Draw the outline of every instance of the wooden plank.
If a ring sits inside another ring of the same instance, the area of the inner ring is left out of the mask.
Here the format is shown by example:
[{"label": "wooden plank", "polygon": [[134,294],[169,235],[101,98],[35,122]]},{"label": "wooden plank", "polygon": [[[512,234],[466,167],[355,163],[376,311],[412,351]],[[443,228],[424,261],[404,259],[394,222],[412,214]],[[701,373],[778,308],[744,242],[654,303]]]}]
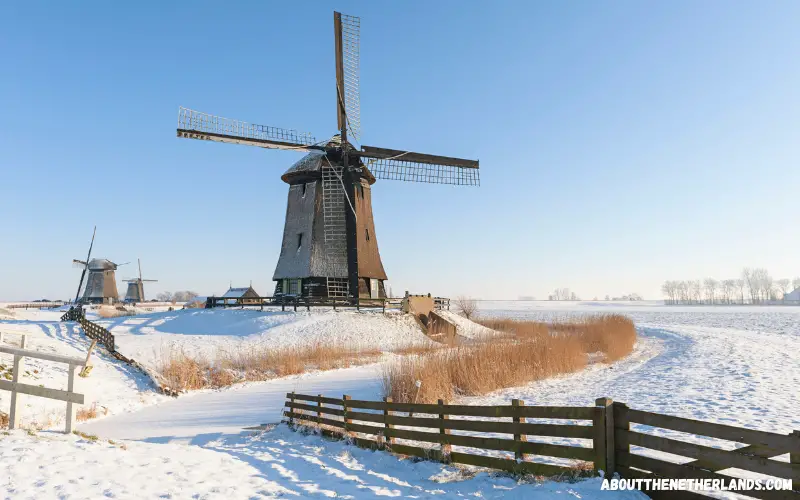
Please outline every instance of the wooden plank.
[{"label": "wooden plank", "polygon": [[[344,429],[344,422],[325,418],[321,418],[317,419],[317,417],[310,415],[293,413],[294,420],[301,420],[308,423],[327,425],[333,427],[340,428]],[[283,412],[284,416],[291,418],[292,414],[289,412]]]},{"label": "wooden plank", "polygon": [[713,469],[718,471],[732,467],[777,477],[791,479],[800,469],[800,465],[791,464],[754,456],[740,455],[733,452],[681,441],[629,431],[618,430],[617,435],[618,447],[622,447],[623,451],[627,451],[627,446],[634,445],[687,457],[701,459],[712,465]]},{"label": "wooden plank", "polygon": [[640,424],[726,440],[748,444],[756,444],[774,449],[776,455],[792,452],[800,452],[800,436],[789,436],[781,434],[743,428],[660,414],[638,410],[628,409],[628,417],[630,421]]},{"label": "wooden plank", "polygon": [[315,405],[312,405],[300,403],[295,403],[290,401],[286,401],[285,406],[292,409],[309,411],[315,413],[320,412],[324,414],[339,416],[344,416],[344,411],[342,410],[332,408],[324,407],[321,408]]},{"label": "wooden plank", "polygon": [[593,460],[595,471],[607,471],[607,456],[605,424],[605,415],[606,407],[598,406],[594,408],[595,414],[592,427],[593,433],[593,448],[595,452],[595,456]]},{"label": "wooden plank", "polygon": [[[581,407],[561,407],[527,406],[520,410],[515,410],[513,406],[482,406],[460,405],[444,405],[444,411],[449,415],[485,417],[505,417],[510,418],[516,416],[531,418],[543,418],[581,420],[593,420],[593,408]],[[347,407],[384,411],[385,408],[395,412],[408,412],[438,415],[440,411],[439,404],[403,403],[389,403],[374,401],[350,400]]]},{"label": "wooden plank", "polygon": [[[13,371],[12,382],[7,382],[0,379],[0,389],[11,390],[11,400],[9,418],[9,429],[14,429],[18,428],[21,420],[21,400],[20,395],[17,390],[23,369],[24,371],[24,357],[20,354],[15,354],[13,360]],[[4,387],[5,384],[9,384],[9,387]]]},{"label": "wooden plank", "polygon": [[[634,467],[649,471],[660,477],[674,479],[701,479],[722,480],[727,484],[733,477],[686,465],[677,464],[635,454],[623,453],[618,456],[619,463],[627,467]],[[745,494],[757,498],[772,500],[800,500],[800,492],[753,490]]]},{"label": "wooden plank", "polygon": [[572,473],[570,468],[534,462],[518,462],[514,460],[463,453],[452,452],[450,456],[452,462],[475,466],[492,468],[517,473],[533,474],[547,476],[553,476]]},{"label": "wooden plank", "polygon": [[13,392],[62,401],[80,404],[84,404],[84,394],[72,393],[65,391],[31,385],[10,381],[0,380],[0,390],[5,390],[12,391],[12,401],[13,399]]},{"label": "wooden plank", "polygon": [[[324,397],[321,395],[314,396],[302,394],[295,394],[293,399],[298,400],[314,402],[342,406],[342,400],[336,398]],[[292,393],[287,393],[285,398],[289,399],[291,394]]]},{"label": "wooden plank", "polygon": [[[385,431],[386,430],[395,428],[389,423],[388,420],[391,414],[388,409],[383,411]],[[389,437],[385,437],[387,444],[391,445],[394,444],[394,438]],[[389,403],[393,402],[391,397],[386,397],[383,401]]]},{"label": "wooden plank", "polygon": [[84,360],[78,358],[40,352],[38,351],[0,346],[0,353],[4,353],[13,355],[33,358],[69,364],[77,366],[84,366]]},{"label": "wooden plank", "polygon": [[[74,403],[68,400],[66,407],[66,420],[65,433],[68,434],[72,433],[73,429],[73,425],[76,419],[76,413]],[[74,393],[75,372],[77,367],[73,365],[68,365],[68,382],[67,393]]]},{"label": "wooden plank", "polygon": [[374,413],[358,412],[350,411],[348,407],[348,417],[356,421],[364,421],[371,422],[384,423],[385,419],[384,415],[380,413]]},{"label": "wooden plank", "polygon": [[[521,434],[531,436],[563,437],[587,439],[593,439],[593,426],[550,424],[537,424],[473,420],[449,419],[444,424],[445,429],[455,430],[509,434]],[[440,427],[439,419],[435,418],[396,416],[386,416],[386,422],[394,425],[436,429]],[[372,417],[379,414],[370,414],[358,412],[349,412],[354,420],[374,421],[378,422],[383,420],[376,420]]]},{"label": "wooden plank", "polygon": [[397,444],[387,444],[386,449],[392,453],[403,455],[413,456],[434,461],[443,461],[440,450],[433,448],[428,448]]}]

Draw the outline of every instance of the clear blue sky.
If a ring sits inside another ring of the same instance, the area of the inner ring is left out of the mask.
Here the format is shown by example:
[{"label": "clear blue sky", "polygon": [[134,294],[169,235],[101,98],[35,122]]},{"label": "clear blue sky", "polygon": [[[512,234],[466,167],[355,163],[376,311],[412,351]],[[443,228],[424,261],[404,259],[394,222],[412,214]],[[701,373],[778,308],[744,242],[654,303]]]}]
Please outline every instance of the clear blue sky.
[{"label": "clear blue sky", "polygon": [[269,293],[284,221],[287,186],[278,177],[300,154],[177,139],[174,132],[179,105],[241,120],[309,131],[319,139],[335,133],[332,10],[362,17],[361,94],[364,144],[481,159],[482,185],[479,189],[380,181],[374,187],[374,209],[380,251],[394,291],[501,298],[532,295],[543,299],[554,287],[569,287],[584,298],[635,292],[657,299],[662,280],[737,276],[742,266],[764,266],[777,277],[800,275],[800,165],[800,3],[727,1],[419,2],[52,2],[5,2],[0,9],[0,300],[72,297],[79,275],[69,261],[85,256],[93,224],[99,226],[94,255],[122,262],[141,257],[146,276],[161,280],[147,291],[191,289],[203,294],[222,293],[231,281]]}]

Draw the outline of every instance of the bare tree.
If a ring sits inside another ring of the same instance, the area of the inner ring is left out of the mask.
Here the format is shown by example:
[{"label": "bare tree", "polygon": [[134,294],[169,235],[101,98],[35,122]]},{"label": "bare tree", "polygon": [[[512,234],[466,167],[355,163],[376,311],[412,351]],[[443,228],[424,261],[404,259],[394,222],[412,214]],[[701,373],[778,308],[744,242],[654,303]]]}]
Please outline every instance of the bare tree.
[{"label": "bare tree", "polygon": [[732,279],[727,279],[722,281],[722,289],[723,299],[724,303],[729,304],[733,302],[733,297],[736,292],[737,288],[736,280]]},{"label": "bare tree", "polygon": [[800,277],[795,277],[792,281],[792,286],[794,290],[800,289]]},{"label": "bare tree", "polygon": [[702,285],[700,280],[694,280],[690,282],[690,288],[692,297],[695,303],[700,303],[702,294]]},{"label": "bare tree", "polygon": [[719,286],[719,282],[712,278],[706,278],[704,281],[704,285],[706,294],[706,298],[709,304],[714,304],[716,297],[716,291]]},{"label": "bare tree", "polygon": [[172,294],[169,292],[162,292],[157,295],[157,299],[162,302],[171,302],[172,300]]},{"label": "bare tree", "polygon": [[478,309],[476,300],[472,298],[466,296],[460,295],[455,300],[455,306],[456,312],[466,318],[471,320],[477,312]]},{"label": "bare tree", "polygon": [[756,303],[758,294],[758,287],[756,278],[754,277],[751,269],[746,267],[742,272],[742,277],[749,291],[751,303]]},{"label": "bare tree", "polygon": [[775,281],[775,285],[781,294],[781,300],[785,301],[785,297],[789,292],[789,288],[791,284],[791,280],[787,278],[783,278]]}]

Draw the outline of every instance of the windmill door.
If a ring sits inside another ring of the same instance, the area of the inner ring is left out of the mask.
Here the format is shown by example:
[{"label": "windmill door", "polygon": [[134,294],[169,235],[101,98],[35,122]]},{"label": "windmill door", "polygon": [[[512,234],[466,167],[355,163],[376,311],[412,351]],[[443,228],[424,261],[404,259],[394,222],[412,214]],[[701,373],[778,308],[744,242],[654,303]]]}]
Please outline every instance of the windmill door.
[{"label": "windmill door", "polygon": [[375,299],[379,298],[379,280],[377,279],[370,279],[370,297]]}]

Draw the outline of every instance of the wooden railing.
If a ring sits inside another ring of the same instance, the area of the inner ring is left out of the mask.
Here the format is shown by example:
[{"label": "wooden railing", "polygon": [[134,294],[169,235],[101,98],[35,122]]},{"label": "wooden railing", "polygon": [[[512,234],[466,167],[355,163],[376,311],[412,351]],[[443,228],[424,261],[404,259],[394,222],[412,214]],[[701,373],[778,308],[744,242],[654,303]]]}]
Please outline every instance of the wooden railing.
[{"label": "wooden railing", "polygon": [[115,351],[115,339],[113,334],[112,334],[106,329],[88,320],[84,317],[81,317],[78,321],[83,329],[87,337],[96,340],[104,345],[108,351],[114,353]]},{"label": "wooden railing", "polygon": [[38,309],[60,307],[63,305],[63,302],[31,302],[29,303],[17,303],[5,305],[4,307],[10,309]]},{"label": "wooden railing", "polygon": [[[528,454],[593,463],[594,471],[603,471],[609,477],[616,472],[624,478],[683,479],[719,479],[728,482],[736,476],[725,474],[726,469],[734,468],[775,478],[792,479],[795,491],[751,490],[739,493],[755,498],[800,500],[800,432],[796,431],[788,435],[741,428],[635,410],[606,398],[597,399],[595,407],[559,407],[525,406],[523,401],[512,400],[511,405],[491,406],[449,405],[440,400],[438,404],[420,404],[352,400],[348,395],[338,398],[288,393],[284,414],[290,425],[318,426],[324,433],[349,438],[359,446],[446,462],[488,467],[513,472],[551,476],[576,473],[574,466],[529,460]],[[747,444],[731,451],[629,429],[630,423]],[[700,493],[685,491],[648,491],[653,498],[709,498]],[[640,447],[694,459],[682,464],[642,454]],[[568,444],[554,444],[528,441],[529,436],[571,438]],[[526,419],[556,419],[564,423],[529,423]],[[480,454],[452,450],[453,446],[479,450]],[[591,447],[572,444],[576,438],[591,442]],[[789,462],[776,461],[770,458],[788,454]],[[508,457],[491,456],[486,453],[507,452]],[[501,438],[497,434],[513,436],[513,439]],[[479,421],[462,417],[483,417]]]},{"label": "wooden railing", "polygon": [[[13,373],[11,381],[0,380],[0,390],[6,390],[11,392],[11,401],[9,417],[9,429],[16,429],[20,423],[21,399],[20,395],[24,394],[67,402],[66,411],[66,433],[72,433],[75,417],[75,409],[74,404],[84,404],[84,396],[74,392],[75,372],[78,367],[84,366],[86,360],[25,349],[19,349],[0,346],[0,353],[13,354]],[[66,391],[26,384],[19,382],[24,369],[24,361],[26,357],[68,364],[68,386]]]},{"label": "wooden railing", "polygon": [[[350,438],[361,446],[448,462],[488,467],[520,473],[543,475],[573,474],[575,470],[567,465],[556,465],[526,460],[530,454],[592,462],[599,466],[605,463],[605,458],[597,455],[605,452],[603,447],[539,443],[526,441],[528,435],[583,439],[593,441],[603,439],[592,422],[602,418],[605,408],[563,407],[526,407],[522,401],[514,400],[510,406],[473,406],[440,404],[415,404],[395,403],[388,399],[379,402],[354,400],[345,395],[342,399],[289,393],[284,414],[291,424],[315,425]],[[452,450],[453,446],[474,449],[513,453],[514,459]],[[525,423],[528,418],[565,420],[570,423]],[[495,420],[480,420],[457,418],[465,416]],[[498,438],[496,434],[512,435],[513,439]],[[419,443],[432,443],[439,447],[419,446]],[[472,434],[453,434],[452,431],[468,431]],[[574,421],[585,421],[585,425],[577,425]],[[421,431],[421,427],[435,432]],[[501,418],[512,419],[508,421],[496,420]]]},{"label": "wooden railing", "polygon": [[[617,472],[627,478],[707,479],[729,482],[732,476],[722,472],[732,468],[778,478],[793,480],[794,491],[748,491],[747,495],[755,498],[800,500],[800,461],[800,432],[795,431],[789,435],[749,429],[630,409],[624,403],[613,403],[614,439]],[[730,442],[728,448],[733,448],[733,443],[744,443],[748,446],[728,450],[641,432],[639,426],[680,432]],[[678,455],[693,460],[681,464],[645,455],[642,448]],[[709,498],[697,492],[649,492],[655,498],[678,498],[677,493],[681,493],[681,498]],[[789,462],[778,461],[771,458],[789,454]],[[631,424],[637,424],[637,430],[631,430]]]}]

